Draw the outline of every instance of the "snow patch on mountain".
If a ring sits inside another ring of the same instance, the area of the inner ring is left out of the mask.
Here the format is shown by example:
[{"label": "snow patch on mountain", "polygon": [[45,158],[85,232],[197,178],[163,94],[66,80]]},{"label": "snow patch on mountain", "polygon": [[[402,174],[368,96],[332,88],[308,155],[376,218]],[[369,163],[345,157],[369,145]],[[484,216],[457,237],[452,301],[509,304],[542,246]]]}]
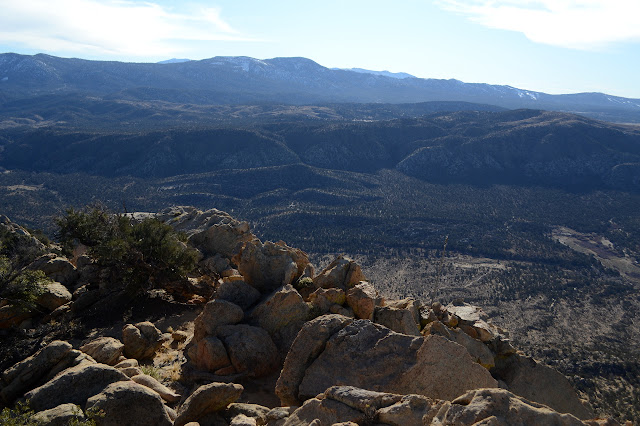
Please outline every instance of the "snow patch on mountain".
[{"label": "snow patch on mountain", "polygon": [[181,59],[177,58],[174,58],[170,59],[157,62],[159,64],[165,64],[182,63],[191,61],[191,59],[187,59],[185,58]]},{"label": "snow patch on mountain", "polygon": [[388,77],[397,79],[416,78],[416,77],[410,74],[402,72],[391,72],[386,70],[382,71],[378,71],[370,70],[359,68],[332,68],[332,70],[341,70],[374,75]]}]

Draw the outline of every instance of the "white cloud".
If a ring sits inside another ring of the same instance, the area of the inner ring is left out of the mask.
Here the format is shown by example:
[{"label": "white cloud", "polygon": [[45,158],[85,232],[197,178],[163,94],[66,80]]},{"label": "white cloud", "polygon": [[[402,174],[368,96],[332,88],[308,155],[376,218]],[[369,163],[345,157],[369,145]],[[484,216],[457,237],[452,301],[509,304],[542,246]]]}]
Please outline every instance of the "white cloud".
[{"label": "white cloud", "polygon": [[526,37],[535,42],[564,47],[588,50],[601,48],[609,43],[629,41],[640,41],[640,26],[637,21],[640,16],[640,1],[636,0],[436,0],[437,4],[447,10],[467,15],[474,21],[491,28],[522,32]]},{"label": "white cloud", "polygon": [[220,9],[208,7],[194,7],[187,13],[180,13],[151,2],[108,0],[0,0],[0,44],[17,44],[27,48],[52,53],[69,52],[75,54],[124,57],[167,57],[187,54],[189,41],[218,41],[251,40],[233,29],[220,15]]}]

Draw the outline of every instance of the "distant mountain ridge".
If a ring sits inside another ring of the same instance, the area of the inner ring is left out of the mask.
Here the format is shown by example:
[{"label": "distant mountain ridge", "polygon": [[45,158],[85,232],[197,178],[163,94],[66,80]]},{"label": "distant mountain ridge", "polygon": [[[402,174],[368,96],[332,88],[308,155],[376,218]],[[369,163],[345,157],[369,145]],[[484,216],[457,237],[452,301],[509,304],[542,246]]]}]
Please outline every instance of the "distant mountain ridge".
[{"label": "distant mountain ridge", "polygon": [[414,78],[400,78],[348,70],[335,70],[324,67],[307,58],[277,58],[262,60],[246,57],[216,57],[204,60],[161,64],[112,62],[62,58],[41,54],[31,56],[8,53],[0,55],[0,98],[14,99],[50,93],[80,92],[93,95],[136,100],[159,100],[174,102],[181,97],[197,94],[197,104],[281,103],[294,105],[328,103],[408,103],[434,101],[460,101],[495,105],[506,108],[534,108],[577,113],[600,119],[621,122],[640,122],[640,99],[632,99],[597,93],[554,95],[506,86],[462,82],[454,79],[446,80]]}]

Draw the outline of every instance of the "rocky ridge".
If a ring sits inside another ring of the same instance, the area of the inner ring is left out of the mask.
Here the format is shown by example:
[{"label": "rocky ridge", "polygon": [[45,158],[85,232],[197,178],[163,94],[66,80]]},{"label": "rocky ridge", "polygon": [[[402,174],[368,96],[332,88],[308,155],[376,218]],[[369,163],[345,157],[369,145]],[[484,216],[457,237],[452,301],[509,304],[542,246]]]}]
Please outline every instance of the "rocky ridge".
[{"label": "rocky ridge", "polygon": [[[39,350],[3,371],[0,377],[0,404],[9,407],[24,399],[46,424],[65,424],[70,417],[85,418],[97,412],[102,415],[92,418],[98,424],[203,424],[328,425],[337,423],[410,425],[415,424],[618,424],[611,419],[590,420],[596,415],[578,396],[564,376],[516,350],[510,343],[507,332],[494,325],[481,308],[465,304],[424,303],[415,299],[384,300],[354,261],[340,256],[316,274],[305,253],[280,242],[261,242],[251,233],[248,225],[216,209],[203,212],[186,206],[163,210],[157,217],[188,234],[188,243],[199,250],[202,276],[193,278],[192,293],[178,295],[189,300],[191,318],[162,333],[162,321],[126,323],[116,337],[101,335],[99,328],[76,344],[44,338]],[[106,290],[91,285],[99,271],[86,254],[69,259],[53,254],[41,256],[26,268],[40,268],[72,296],[57,306],[42,303],[28,317],[2,323],[3,335],[23,333],[51,321],[70,322],[93,306],[115,303]],[[277,398],[281,404],[255,404],[255,389],[273,378],[270,402]],[[170,354],[178,369],[176,377],[151,374],[150,366],[161,366]],[[27,232],[3,218],[2,226]]]}]

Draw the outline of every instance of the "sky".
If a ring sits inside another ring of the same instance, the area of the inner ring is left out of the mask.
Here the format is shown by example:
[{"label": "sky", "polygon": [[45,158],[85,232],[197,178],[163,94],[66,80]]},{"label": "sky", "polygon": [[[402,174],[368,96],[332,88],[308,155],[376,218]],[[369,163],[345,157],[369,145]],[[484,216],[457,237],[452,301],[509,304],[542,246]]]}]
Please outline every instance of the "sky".
[{"label": "sky", "polygon": [[64,57],[135,62],[153,62],[173,58],[203,59],[218,56],[248,56],[260,59],[299,56],[309,58],[326,67],[359,68],[405,72],[424,78],[454,78],[462,81],[509,85],[523,89],[553,93],[601,92],[640,99],[640,0],[290,0],[146,0],[0,0],[0,51],[27,54],[44,53]]}]

